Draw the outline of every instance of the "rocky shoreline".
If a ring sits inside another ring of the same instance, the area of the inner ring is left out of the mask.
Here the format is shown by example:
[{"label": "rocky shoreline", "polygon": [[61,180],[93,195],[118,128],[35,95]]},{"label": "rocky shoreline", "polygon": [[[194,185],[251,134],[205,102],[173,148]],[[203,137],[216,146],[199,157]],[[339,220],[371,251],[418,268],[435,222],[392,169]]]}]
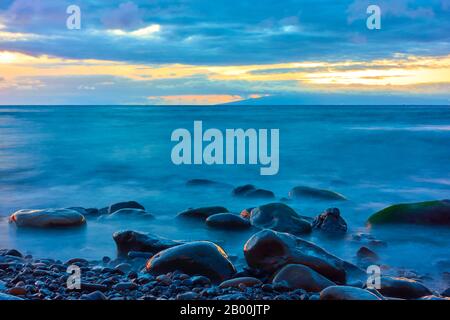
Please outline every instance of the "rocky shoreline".
[{"label": "rocky shoreline", "polygon": [[[239,214],[230,213],[228,209],[220,206],[214,207],[192,208],[178,214],[176,219],[190,219],[204,223],[206,227],[227,230],[256,229],[243,248],[246,265],[237,267],[220,245],[207,241],[177,241],[131,230],[115,232],[113,236],[117,249],[117,257],[104,257],[96,262],[75,258],[65,262],[51,259],[34,258],[13,249],[0,249],[0,300],[377,300],[400,299],[448,300],[450,289],[436,293],[416,279],[397,276],[381,276],[379,290],[368,288],[366,267],[378,263],[379,258],[372,248],[386,244],[368,234],[357,234],[352,237],[362,245],[357,253],[358,261],[357,266],[335,256],[311,242],[305,241],[301,236],[313,232],[321,232],[337,235],[346,234],[347,225],[338,208],[330,208],[314,218],[299,215],[287,204],[290,199],[301,197],[326,198],[346,202],[346,197],[331,191],[296,186],[285,201],[268,203],[254,208],[246,208]],[[82,208],[47,209],[41,210],[21,210],[10,215],[10,223],[18,228],[75,228],[89,223],[89,219],[109,219],[122,216],[155,219],[141,204],[132,201],[114,204],[104,209]],[[390,223],[439,224],[448,225],[450,214],[450,201],[445,200],[426,203],[399,205],[385,209],[369,218],[369,223]],[[273,192],[246,185],[233,190],[233,196],[274,200]],[[206,180],[197,180],[189,183],[197,187],[214,183]],[[78,270],[80,277],[75,279],[72,270]]]}]

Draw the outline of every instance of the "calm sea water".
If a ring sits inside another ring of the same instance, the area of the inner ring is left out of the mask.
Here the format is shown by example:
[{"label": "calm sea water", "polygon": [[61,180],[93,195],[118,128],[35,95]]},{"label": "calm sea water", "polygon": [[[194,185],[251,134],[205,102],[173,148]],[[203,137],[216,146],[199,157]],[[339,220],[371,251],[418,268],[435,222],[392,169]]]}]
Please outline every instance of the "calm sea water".
[{"label": "calm sea water", "polygon": [[[236,212],[264,202],[232,199],[229,188],[190,189],[185,186],[187,179],[206,178],[235,185],[250,183],[274,191],[279,198],[284,197],[293,186],[302,185],[331,189],[346,195],[351,201],[337,204],[350,227],[350,234],[364,230],[367,217],[378,210],[393,203],[450,198],[450,107],[298,107],[121,107],[0,107],[0,218],[0,247],[13,247],[36,256],[66,259],[73,256],[98,259],[105,255],[114,256],[116,251],[110,234],[124,228],[145,231],[176,239],[206,239],[220,242],[230,254],[241,257],[243,245],[251,232],[228,233],[209,230],[202,225],[189,225],[173,219],[177,212],[187,208],[208,205],[223,205]],[[259,166],[174,166],[170,157],[173,144],[169,139],[173,130],[179,128],[192,129],[194,120],[202,120],[204,128],[280,128],[280,173],[275,176],[259,176]],[[388,242],[388,248],[377,249],[383,263],[395,267],[403,267],[430,275],[435,288],[449,286],[444,273],[450,271],[450,231],[445,228],[401,227],[369,230],[377,237]],[[53,231],[21,231],[9,226],[5,217],[16,210],[26,208],[67,207],[73,206],[100,207],[124,200],[137,200],[158,218],[154,222],[129,218],[121,221],[93,220],[83,230]],[[308,238],[335,254],[352,261],[360,244],[347,240],[326,239],[315,233]],[[335,204],[315,201],[290,203],[300,214],[312,216]]]}]

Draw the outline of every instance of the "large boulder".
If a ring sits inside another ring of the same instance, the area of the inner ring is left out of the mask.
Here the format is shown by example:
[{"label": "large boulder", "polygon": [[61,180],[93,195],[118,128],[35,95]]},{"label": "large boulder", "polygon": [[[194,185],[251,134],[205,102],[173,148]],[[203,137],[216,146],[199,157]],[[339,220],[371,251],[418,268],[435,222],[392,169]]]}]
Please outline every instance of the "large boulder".
[{"label": "large boulder", "polygon": [[321,200],[340,201],[347,200],[345,196],[336,192],[327,190],[314,188],[305,186],[297,186],[292,189],[289,193],[289,197],[292,199],[302,199],[309,198]]},{"label": "large boulder", "polygon": [[149,234],[146,234],[134,231],[120,231],[113,234],[113,238],[116,244],[117,250],[119,256],[127,256],[129,252],[145,252],[155,254],[163,250],[180,245],[184,242],[175,241]]},{"label": "large boulder", "polygon": [[378,291],[385,296],[390,297],[406,299],[415,299],[430,295],[432,295],[432,293],[429,289],[419,282],[417,281],[405,278],[385,277],[381,277],[381,287]]},{"label": "large boulder", "polygon": [[383,300],[373,293],[363,289],[354,287],[346,286],[332,286],[323,290],[320,294],[320,299],[323,300]]},{"label": "large boulder", "polygon": [[19,227],[45,228],[60,227],[74,227],[84,225],[86,221],[85,217],[76,210],[66,209],[44,209],[40,210],[21,210],[14,213],[10,216],[9,221]]},{"label": "large boulder", "polygon": [[165,274],[169,272],[179,271],[191,275],[200,275],[208,277],[212,281],[216,283],[222,282],[232,277],[236,272],[236,270],[223,249],[214,243],[205,241],[197,241],[177,246],[160,252],[151,258],[147,263],[146,268],[149,273],[154,274]]},{"label": "large boulder", "polygon": [[368,223],[372,225],[389,224],[411,224],[434,225],[443,225],[450,226],[450,200],[442,200],[440,201],[432,201],[416,203],[394,205],[384,209],[374,214],[368,219]]},{"label": "large boulder", "polygon": [[272,191],[263,189],[256,188],[254,185],[248,184],[247,185],[236,187],[232,192],[233,196],[237,197],[248,198],[273,199],[274,197],[275,199],[275,195]]},{"label": "large boulder", "polygon": [[313,228],[315,228],[328,233],[337,234],[343,234],[347,232],[347,224],[340,214],[340,210],[337,208],[329,208],[324,212],[317,216],[314,220],[312,224]]},{"label": "large boulder", "polygon": [[177,216],[178,218],[182,218],[197,219],[204,220],[213,215],[221,213],[229,213],[229,210],[224,207],[218,206],[214,206],[210,207],[192,208],[191,208],[178,214]]},{"label": "large boulder", "polygon": [[145,210],[145,207],[135,201],[129,201],[125,202],[122,202],[110,205],[109,210],[108,208],[108,213],[111,214],[122,209],[138,209]]},{"label": "large boulder", "polygon": [[284,267],[274,276],[273,281],[274,284],[278,282],[284,282],[291,291],[298,289],[302,289],[308,292],[319,292],[328,287],[336,285],[331,281],[326,278],[305,265],[299,265],[291,264]]},{"label": "large boulder", "polygon": [[246,219],[242,218],[241,216],[230,213],[220,213],[211,216],[207,218],[206,223],[209,227],[220,229],[227,229],[231,230],[246,229],[250,228],[251,226],[250,222]]},{"label": "large boulder", "polygon": [[247,242],[244,247],[244,254],[247,262],[250,267],[269,273],[273,273],[279,270],[286,265],[291,264],[301,264],[307,266],[327,278],[336,283],[341,284],[366,278],[367,276],[364,272],[355,266],[336,257],[314,244],[294,236],[290,234],[277,232],[267,229],[259,232],[252,236]]},{"label": "large boulder", "polygon": [[311,232],[312,228],[310,222],[299,215],[290,207],[282,203],[273,203],[265,205],[252,209],[250,216],[250,221],[253,226],[265,229],[270,229],[281,232],[284,232],[296,235],[302,235]]}]

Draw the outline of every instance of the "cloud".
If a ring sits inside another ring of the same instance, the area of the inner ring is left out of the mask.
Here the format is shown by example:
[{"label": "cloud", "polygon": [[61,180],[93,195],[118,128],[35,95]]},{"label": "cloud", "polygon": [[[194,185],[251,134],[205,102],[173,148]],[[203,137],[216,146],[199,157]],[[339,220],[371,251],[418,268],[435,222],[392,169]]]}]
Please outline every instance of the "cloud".
[{"label": "cloud", "polygon": [[241,101],[245,99],[241,96],[237,95],[229,95],[211,94],[206,95],[183,95],[161,96],[153,96],[147,97],[151,104],[164,105],[214,105],[227,103]]},{"label": "cloud", "polygon": [[108,32],[114,35],[119,36],[125,36],[142,38],[146,38],[154,36],[161,31],[161,26],[158,24],[152,24],[152,25],[132,31],[126,31],[119,29],[108,30]]},{"label": "cloud", "polygon": [[127,2],[125,3],[121,3],[118,8],[111,9],[106,11],[103,16],[101,20],[104,25],[107,29],[120,29],[127,30],[141,28],[144,24],[143,17],[143,13],[135,3],[131,2]]}]

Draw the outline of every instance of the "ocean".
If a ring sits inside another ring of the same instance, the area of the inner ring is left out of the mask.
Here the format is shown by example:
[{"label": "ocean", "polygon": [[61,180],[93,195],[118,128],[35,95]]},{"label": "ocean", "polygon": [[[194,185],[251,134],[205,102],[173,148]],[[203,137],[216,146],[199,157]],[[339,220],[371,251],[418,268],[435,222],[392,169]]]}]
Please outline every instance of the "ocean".
[{"label": "ocean", "polygon": [[[148,232],[173,239],[188,240],[210,240],[221,244],[229,254],[242,262],[242,248],[252,231],[227,232],[210,230],[201,224],[186,223],[174,218],[178,212],[191,207],[221,205],[233,212],[268,202],[263,200],[236,199],[231,196],[231,187],[193,188],[186,186],[187,180],[199,178],[213,180],[234,186],[250,183],[274,192],[278,199],[286,196],[291,188],[300,185],[329,189],[345,195],[350,201],[337,203],[308,200],[287,203],[300,214],[313,217],[330,207],[338,207],[350,227],[346,240],[329,239],[316,232],[306,238],[340,257],[354,262],[356,251],[362,244],[351,240],[351,234],[368,231],[389,245],[377,250],[383,264],[392,268],[405,268],[423,275],[433,288],[448,288],[450,265],[450,229],[441,227],[396,226],[367,229],[366,220],[371,214],[391,204],[450,198],[450,106],[220,106],[214,107],[170,106],[0,106],[0,248],[15,248],[38,257],[65,259],[76,257],[100,260],[104,255],[115,257],[115,246],[111,236],[114,231],[129,229]],[[280,129],[280,162],[278,175],[260,176],[260,166],[248,165],[186,165],[176,166],[171,160],[171,151],[175,144],[171,139],[172,131],[178,128],[192,129],[195,120],[202,121],[205,128]],[[135,199],[158,219],[142,220],[129,217],[119,220],[89,220],[85,228],[74,230],[18,230],[7,223],[7,216],[18,209],[58,207],[105,207],[113,203]]]}]

